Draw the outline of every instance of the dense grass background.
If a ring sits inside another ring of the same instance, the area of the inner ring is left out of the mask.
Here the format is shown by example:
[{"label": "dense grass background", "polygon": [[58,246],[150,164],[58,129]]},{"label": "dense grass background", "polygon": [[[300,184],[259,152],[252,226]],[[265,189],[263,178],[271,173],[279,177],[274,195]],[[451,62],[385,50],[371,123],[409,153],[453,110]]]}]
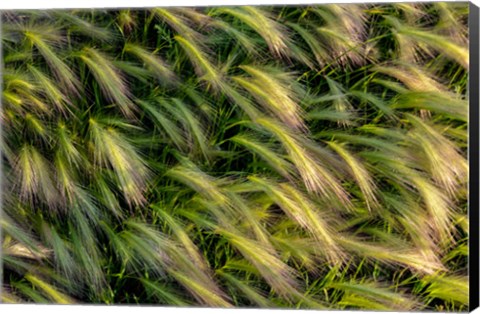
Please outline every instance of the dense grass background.
[{"label": "dense grass background", "polygon": [[162,8],[144,10],[38,11],[2,11],[3,81],[1,121],[3,182],[2,226],[3,302],[70,303],[135,303],[179,306],[325,308],[345,309],[466,311],[468,307],[467,129],[468,125],[467,77],[468,65],[467,3],[328,5],[297,7],[250,7]]}]

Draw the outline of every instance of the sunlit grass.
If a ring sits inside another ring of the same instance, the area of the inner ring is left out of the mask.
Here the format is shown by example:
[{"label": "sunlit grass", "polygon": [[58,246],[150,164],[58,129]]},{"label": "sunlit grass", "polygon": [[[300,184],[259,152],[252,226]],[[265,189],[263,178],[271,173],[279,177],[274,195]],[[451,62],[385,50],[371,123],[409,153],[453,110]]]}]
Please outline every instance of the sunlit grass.
[{"label": "sunlit grass", "polygon": [[387,310],[431,310],[466,311],[468,307],[468,142],[468,3],[401,3],[396,4],[182,8],[156,8],[143,10],[37,11],[2,12],[3,79],[1,123],[2,129],[3,202],[1,219],[3,275],[2,302],[125,304],[153,304],[185,306]]}]

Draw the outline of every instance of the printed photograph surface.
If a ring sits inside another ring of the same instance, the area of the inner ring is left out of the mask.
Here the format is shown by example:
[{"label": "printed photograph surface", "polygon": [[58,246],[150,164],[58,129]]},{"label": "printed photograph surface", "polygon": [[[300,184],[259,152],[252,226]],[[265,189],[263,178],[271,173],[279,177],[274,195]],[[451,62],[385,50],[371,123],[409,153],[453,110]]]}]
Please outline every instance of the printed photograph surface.
[{"label": "printed photograph surface", "polygon": [[468,266],[468,152],[469,6],[467,2],[183,7],[71,10],[1,10],[2,86],[0,119],[1,127],[2,176],[1,181],[2,303],[75,304],[119,304],[188,307],[406,311],[467,311],[469,301]]}]

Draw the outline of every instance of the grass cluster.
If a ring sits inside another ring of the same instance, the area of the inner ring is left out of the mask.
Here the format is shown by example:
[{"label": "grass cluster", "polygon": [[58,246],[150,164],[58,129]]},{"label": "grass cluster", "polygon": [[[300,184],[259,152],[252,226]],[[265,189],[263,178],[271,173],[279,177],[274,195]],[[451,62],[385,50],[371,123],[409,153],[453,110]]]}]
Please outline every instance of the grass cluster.
[{"label": "grass cluster", "polygon": [[461,311],[468,310],[468,230],[467,201],[468,54],[467,3],[403,3],[272,7],[157,8],[141,10],[39,11],[2,11],[3,79],[1,122],[2,132],[3,203],[1,216],[3,277],[2,302],[133,304],[159,304],[177,306],[310,308],[317,309],[423,310]]}]

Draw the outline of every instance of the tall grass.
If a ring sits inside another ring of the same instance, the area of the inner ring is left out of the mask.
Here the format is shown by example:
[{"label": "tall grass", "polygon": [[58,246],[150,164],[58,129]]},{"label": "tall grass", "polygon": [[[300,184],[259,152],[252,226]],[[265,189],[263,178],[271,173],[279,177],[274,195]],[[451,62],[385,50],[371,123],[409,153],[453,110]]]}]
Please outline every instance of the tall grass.
[{"label": "tall grass", "polygon": [[144,10],[2,11],[3,80],[1,120],[2,130],[2,302],[136,304],[154,304],[183,306],[462,311],[468,310],[468,215],[468,162],[466,158],[468,119],[467,81],[468,77],[468,4],[458,3],[395,4],[185,8],[160,8]]}]

